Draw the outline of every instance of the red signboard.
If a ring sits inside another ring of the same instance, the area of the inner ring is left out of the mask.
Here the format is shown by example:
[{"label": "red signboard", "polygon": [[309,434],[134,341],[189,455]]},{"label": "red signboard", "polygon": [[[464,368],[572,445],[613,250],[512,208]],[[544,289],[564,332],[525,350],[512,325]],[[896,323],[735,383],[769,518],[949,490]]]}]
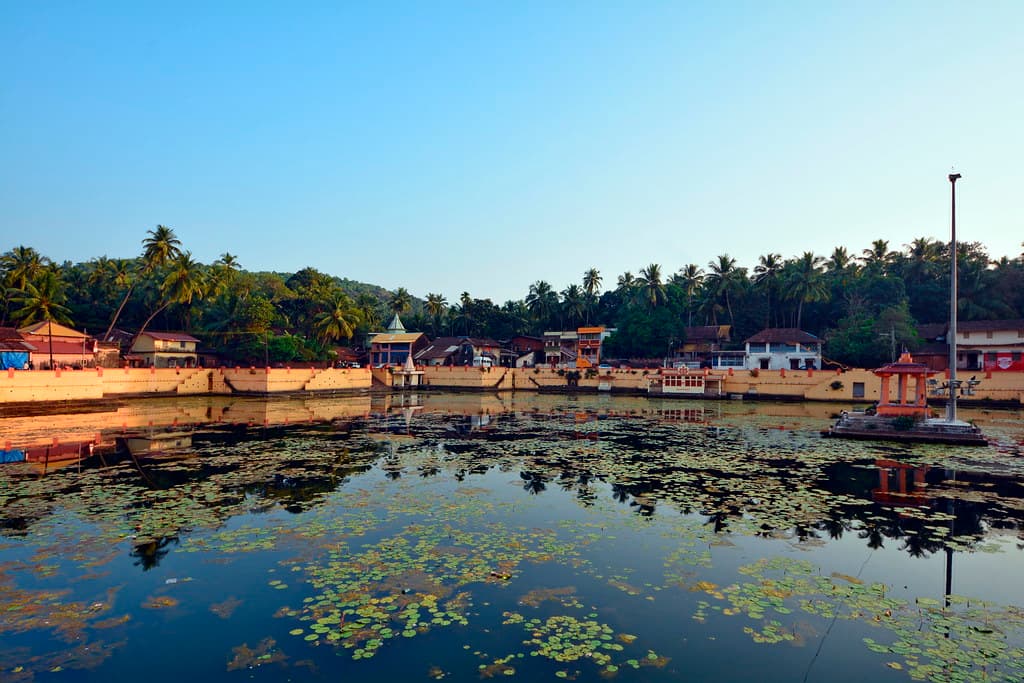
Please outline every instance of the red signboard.
[{"label": "red signboard", "polygon": [[1011,371],[1024,372],[1024,360],[1021,359],[1021,353],[997,353],[993,354],[989,353],[985,354],[984,367],[985,371]]}]

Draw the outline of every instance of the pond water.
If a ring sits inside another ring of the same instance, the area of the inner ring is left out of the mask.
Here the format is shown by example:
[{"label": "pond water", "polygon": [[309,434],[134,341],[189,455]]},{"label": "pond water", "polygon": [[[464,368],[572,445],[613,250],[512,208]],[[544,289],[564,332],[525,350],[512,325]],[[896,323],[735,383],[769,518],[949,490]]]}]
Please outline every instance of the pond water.
[{"label": "pond water", "polygon": [[196,673],[204,680],[521,680],[722,681],[1017,680],[1024,678],[1024,424],[1020,411],[963,411],[962,417],[978,421],[994,444],[986,449],[823,440],[835,406],[732,401],[705,402],[595,396],[429,394],[406,396],[266,400],[214,398],[140,400],[75,412],[0,416],[1,437],[15,448],[52,438],[98,437],[119,445],[79,461],[0,464],[0,680],[107,681],[139,676],[168,683]]}]

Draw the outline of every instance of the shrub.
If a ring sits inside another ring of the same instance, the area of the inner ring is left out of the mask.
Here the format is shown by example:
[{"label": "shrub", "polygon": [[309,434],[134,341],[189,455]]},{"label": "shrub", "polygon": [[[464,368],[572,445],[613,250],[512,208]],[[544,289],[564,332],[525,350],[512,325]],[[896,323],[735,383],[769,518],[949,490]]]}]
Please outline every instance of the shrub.
[{"label": "shrub", "polygon": [[899,416],[893,419],[892,424],[893,428],[898,431],[906,431],[910,429],[914,426],[915,421],[913,417],[904,415],[905,416]]},{"label": "shrub", "polygon": [[834,380],[834,381],[830,383],[830,388],[833,390],[841,390],[844,386],[843,382],[838,380]]},{"label": "shrub", "polygon": [[758,377],[759,375],[759,368],[754,368],[749,371],[751,377]]}]

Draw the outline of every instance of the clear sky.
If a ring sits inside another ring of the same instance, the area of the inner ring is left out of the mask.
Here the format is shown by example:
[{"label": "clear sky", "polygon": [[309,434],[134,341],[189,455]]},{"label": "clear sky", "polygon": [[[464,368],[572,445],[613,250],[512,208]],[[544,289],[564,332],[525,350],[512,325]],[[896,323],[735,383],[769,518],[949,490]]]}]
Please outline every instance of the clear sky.
[{"label": "clear sky", "polygon": [[790,257],[809,250],[825,255],[840,244],[857,253],[879,238],[898,248],[920,235],[949,240],[949,169],[963,173],[958,189],[958,237],[984,243],[994,257],[1021,253],[1024,149],[1024,2],[438,2],[74,2],[0,3],[0,253],[23,243],[58,261],[136,256],[147,229],[168,224],[197,259],[209,263],[228,250],[249,270],[295,271],[305,266],[415,294],[439,292],[454,302],[462,291],[497,302],[525,296],[530,283],[542,278],[560,290],[596,266],[608,289],[622,272],[658,262],[667,276],[689,262],[702,265],[725,252],[749,268],[768,251]]}]

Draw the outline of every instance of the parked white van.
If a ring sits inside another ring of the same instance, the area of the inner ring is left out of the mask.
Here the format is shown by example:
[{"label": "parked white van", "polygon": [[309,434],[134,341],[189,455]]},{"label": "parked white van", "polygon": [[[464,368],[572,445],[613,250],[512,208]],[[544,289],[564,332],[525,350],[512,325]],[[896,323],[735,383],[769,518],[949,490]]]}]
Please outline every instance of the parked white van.
[{"label": "parked white van", "polygon": [[485,367],[489,368],[493,366],[493,362],[492,358],[485,356],[477,356],[473,358],[472,365],[474,367]]}]

